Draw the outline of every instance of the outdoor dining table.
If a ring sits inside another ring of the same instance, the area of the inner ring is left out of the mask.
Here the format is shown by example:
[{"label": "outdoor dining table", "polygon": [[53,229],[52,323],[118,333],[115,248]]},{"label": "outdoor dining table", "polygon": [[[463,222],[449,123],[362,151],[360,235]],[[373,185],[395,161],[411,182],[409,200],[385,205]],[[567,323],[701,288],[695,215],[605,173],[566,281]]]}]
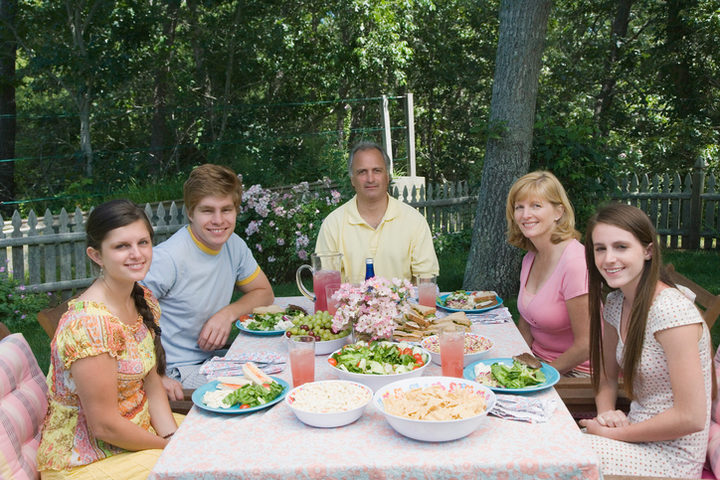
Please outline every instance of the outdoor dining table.
[{"label": "outdoor dining table", "polygon": [[[208,412],[194,406],[160,457],[149,478],[155,480],[210,479],[342,478],[346,479],[427,478],[541,478],[592,479],[601,478],[598,458],[552,387],[533,394],[539,398],[554,399],[558,406],[548,421],[540,423],[521,422],[489,416],[479,429],[463,439],[441,443],[421,442],[404,437],[395,431],[371,402],[359,420],[347,426],[327,429],[310,427],[300,422],[284,402],[254,413],[244,414],[227,414]],[[494,340],[493,357],[506,357],[529,350],[513,322],[487,325],[474,325],[473,330]],[[229,352],[271,351],[287,355],[286,337],[257,336],[240,332]],[[315,380],[337,378],[327,361],[328,355],[316,356]],[[274,302],[281,305],[294,304],[312,309],[311,303],[303,297],[281,297]],[[292,385],[290,370],[289,366],[276,375]],[[440,366],[430,364],[424,375],[441,375]]]}]

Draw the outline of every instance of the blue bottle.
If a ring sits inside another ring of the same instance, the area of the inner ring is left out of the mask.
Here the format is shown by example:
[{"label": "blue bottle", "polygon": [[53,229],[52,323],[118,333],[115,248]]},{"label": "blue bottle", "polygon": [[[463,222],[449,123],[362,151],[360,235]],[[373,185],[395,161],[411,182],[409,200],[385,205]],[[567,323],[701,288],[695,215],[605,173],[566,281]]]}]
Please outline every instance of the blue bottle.
[{"label": "blue bottle", "polygon": [[373,258],[366,258],[366,267],[365,280],[367,280],[375,276]]}]

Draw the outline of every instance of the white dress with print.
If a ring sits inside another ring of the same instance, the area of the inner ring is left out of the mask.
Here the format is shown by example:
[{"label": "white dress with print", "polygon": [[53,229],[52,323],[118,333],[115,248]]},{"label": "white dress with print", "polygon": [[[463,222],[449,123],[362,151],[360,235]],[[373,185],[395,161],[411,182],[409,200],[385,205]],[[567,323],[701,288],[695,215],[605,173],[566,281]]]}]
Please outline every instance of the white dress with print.
[{"label": "white dress with print", "polygon": [[[642,422],[672,407],[673,403],[672,392],[666,357],[663,349],[654,334],[664,329],[696,323],[702,323],[703,333],[698,343],[705,384],[705,393],[707,408],[705,428],[701,431],[672,440],[642,443],[629,443],[589,434],[594,449],[602,459],[602,474],[658,476],[699,478],[705,461],[707,447],[711,400],[711,349],[709,332],[700,314],[691,301],[676,289],[666,288],[659,293],[650,308],[639,366],[633,386],[635,398],[631,404],[628,418],[631,423]],[[618,364],[622,365],[623,344],[619,332],[623,293],[618,290],[608,296],[604,311],[605,322],[617,330],[619,339],[616,354]]]}]

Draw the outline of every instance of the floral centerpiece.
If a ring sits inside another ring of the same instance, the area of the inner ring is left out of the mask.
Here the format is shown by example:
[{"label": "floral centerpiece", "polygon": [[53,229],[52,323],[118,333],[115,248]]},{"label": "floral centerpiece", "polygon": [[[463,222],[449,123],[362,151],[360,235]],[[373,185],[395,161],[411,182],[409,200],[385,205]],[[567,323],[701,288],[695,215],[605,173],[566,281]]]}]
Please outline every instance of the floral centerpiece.
[{"label": "floral centerpiece", "polygon": [[366,334],[371,340],[392,338],[396,326],[395,319],[407,312],[410,308],[408,301],[413,292],[412,284],[406,280],[394,278],[391,281],[377,276],[364,281],[360,286],[344,283],[335,293],[332,298],[338,302],[337,310],[333,318],[333,331],[339,331],[352,324],[355,333]]}]

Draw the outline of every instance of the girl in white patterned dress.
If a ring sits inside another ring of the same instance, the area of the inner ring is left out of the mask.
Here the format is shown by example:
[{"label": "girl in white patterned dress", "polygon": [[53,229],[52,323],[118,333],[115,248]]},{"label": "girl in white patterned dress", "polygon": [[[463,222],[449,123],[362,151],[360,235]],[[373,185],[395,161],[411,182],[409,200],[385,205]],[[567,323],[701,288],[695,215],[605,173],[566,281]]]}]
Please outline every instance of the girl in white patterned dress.
[{"label": "girl in white patterned dress", "polygon": [[[655,230],[647,215],[638,208],[622,204],[614,204],[602,208],[589,222],[585,240],[589,279],[589,300],[591,320],[590,354],[598,415],[594,419],[580,421],[586,428],[594,449],[601,457],[603,474],[700,478],[706,454],[711,402],[711,349],[709,331],[698,310],[661,271],[661,258]],[[619,373],[624,376],[626,392],[632,401],[628,416],[615,408]],[[602,305],[602,291],[605,286],[613,290]]]}]

